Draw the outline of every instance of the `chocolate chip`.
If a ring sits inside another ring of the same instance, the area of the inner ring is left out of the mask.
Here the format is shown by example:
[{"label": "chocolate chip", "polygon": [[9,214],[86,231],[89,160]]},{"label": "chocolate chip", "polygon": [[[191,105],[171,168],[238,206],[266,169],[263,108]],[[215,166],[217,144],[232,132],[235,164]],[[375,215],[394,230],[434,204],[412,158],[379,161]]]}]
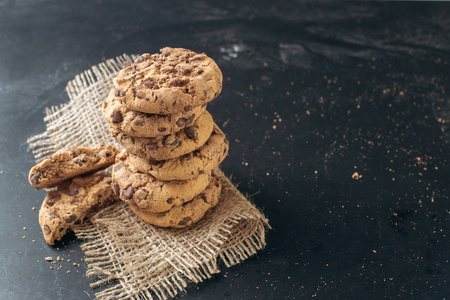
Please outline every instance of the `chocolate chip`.
[{"label": "chocolate chip", "polygon": [[204,70],[201,69],[197,71],[197,74],[200,75],[204,73]]},{"label": "chocolate chip", "polygon": [[205,212],[204,217],[209,217],[211,214],[213,210],[213,208],[210,208]]},{"label": "chocolate chip", "polygon": [[64,227],[60,227],[58,231],[61,232],[64,230]]},{"label": "chocolate chip", "polygon": [[204,59],[206,56],[204,53],[200,53],[202,54],[197,54],[192,57],[191,60],[196,61]]},{"label": "chocolate chip", "polygon": [[79,160],[81,161],[76,161],[75,164],[78,164],[76,165],[81,166],[87,161],[83,160]]},{"label": "chocolate chip", "polygon": [[53,206],[57,201],[61,199],[62,198],[58,195],[52,196],[51,197],[49,193],[49,198],[47,198],[46,204],[49,206]]},{"label": "chocolate chip", "polygon": [[127,94],[125,93],[127,92],[123,91],[116,90],[115,92],[115,96],[118,97],[123,97]]},{"label": "chocolate chip", "polygon": [[199,175],[204,174],[204,170],[200,170],[198,173]]},{"label": "chocolate chip", "polygon": [[189,74],[192,70],[192,68],[190,67],[184,67],[183,69],[182,67],[182,71],[181,69],[183,75],[185,75]]},{"label": "chocolate chip", "polygon": [[148,80],[144,82],[144,84],[147,88],[152,89],[154,87],[154,83],[153,80]]},{"label": "chocolate chip", "polygon": [[168,49],[164,49],[161,54],[166,57],[168,57],[171,53],[172,52]]},{"label": "chocolate chip", "polygon": [[185,107],[184,110],[185,111],[187,112],[192,110],[192,107],[189,105]]},{"label": "chocolate chip", "polygon": [[172,204],[174,202],[174,198],[172,196],[171,198],[167,199],[167,203],[170,204]]},{"label": "chocolate chip", "polygon": [[142,93],[140,93],[143,89],[143,87],[142,86],[138,86],[135,90],[135,95],[136,97],[141,99],[145,97],[144,96],[140,94]]},{"label": "chocolate chip", "polygon": [[151,151],[156,150],[159,148],[157,144],[155,143],[153,144],[147,144],[145,147],[147,151]]},{"label": "chocolate chip", "polygon": [[120,111],[116,109],[114,109],[113,112],[113,123],[119,123],[123,121],[123,119],[122,115]]},{"label": "chocolate chip", "polygon": [[186,85],[188,82],[188,80],[184,80],[180,78],[174,78],[169,81],[169,85],[174,86],[180,87]]},{"label": "chocolate chip", "polygon": [[164,145],[169,148],[176,148],[180,143],[178,138],[174,135],[169,135],[165,138],[164,143]]},{"label": "chocolate chip", "polygon": [[75,222],[76,218],[76,216],[74,215],[70,215],[70,216],[64,219],[66,223],[71,223]]},{"label": "chocolate chip", "polygon": [[45,234],[47,234],[51,233],[51,229],[48,227],[50,226],[44,225],[43,228]]},{"label": "chocolate chip", "polygon": [[135,61],[135,63],[140,63],[148,59],[149,58],[147,58],[142,55],[138,57]]},{"label": "chocolate chip", "polygon": [[134,122],[135,125],[138,126],[142,126],[143,125],[143,121],[140,119],[136,119]]},{"label": "chocolate chip", "polygon": [[184,126],[186,122],[186,118],[180,118],[176,121],[176,125],[179,127],[183,127]]},{"label": "chocolate chip", "polygon": [[40,180],[40,178],[42,174],[41,172],[39,172],[35,173],[35,174],[31,176],[30,180],[33,184],[37,185],[35,184],[39,184]]},{"label": "chocolate chip", "polygon": [[52,210],[49,210],[48,213],[50,216],[50,217],[54,218],[58,218],[60,217],[56,214],[57,213]]},{"label": "chocolate chip", "polygon": [[114,167],[114,172],[117,172],[125,166],[123,163],[118,163],[120,164],[116,164]]},{"label": "chocolate chip", "polygon": [[127,68],[127,67],[131,66],[132,63],[128,61],[127,61],[123,63],[123,68]]},{"label": "chocolate chip", "polygon": [[194,121],[196,115],[194,114],[192,115],[188,118],[187,118],[185,126],[190,126]]},{"label": "chocolate chip", "polygon": [[191,126],[186,128],[185,127],[185,132],[188,137],[189,138],[194,140],[198,139],[198,130],[196,126]]},{"label": "chocolate chip", "polygon": [[186,217],[184,218],[180,221],[178,225],[185,225],[192,220],[191,217]]},{"label": "chocolate chip", "polygon": [[111,183],[112,190],[115,195],[119,196],[120,192],[119,185],[118,183],[114,181],[114,182]]},{"label": "chocolate chip", "polygon": [[131,199],[134,193],[134,190],[132,186],[128,187],[127,189],[123,190],[123,194],[122,192],[123,198],[127,199]]},{"label": "chocolate chip", "polygon": [[79,192],[78,187],[74,186],[76,187],[70,187],[68,191],[68,195],[70,196],[74,196],[78,194]]}]

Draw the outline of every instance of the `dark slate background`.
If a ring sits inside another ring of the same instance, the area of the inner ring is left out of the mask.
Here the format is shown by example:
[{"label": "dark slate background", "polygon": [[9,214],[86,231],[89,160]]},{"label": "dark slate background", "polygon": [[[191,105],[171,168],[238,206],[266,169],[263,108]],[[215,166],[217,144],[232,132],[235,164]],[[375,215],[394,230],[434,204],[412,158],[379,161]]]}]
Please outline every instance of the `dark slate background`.
[{"label": "dark slate background", "polygon": [[[228,269],[222,264],[222,273],[203,283],[189,286],[181,297],[185,299],[329,299],[443,299],[449,295],[449,159],[449,113],[450,7],[448,3],[385,3],[270,1],[43,1],[0,0],[0,277],[0,299],[91,299],[95,292],[89,285],[94,279],[85,277],[86,266],[79,245],[72,232],[58,247],[50,247],[43,240],[38,223],[38,210],[46,192],[34,190],[27,182],[27,173],[34,163],[26,139],[45,130],[44,108],[69,101],[63,88],[74,76],[106,59],[125,53],[155,53],[163,46],[183,47],[207,54],[216,60],[224,75],[223,93],[208,108],[231,142],[230,152],[222,168],[269,218],[273,229],[268,232],[266,249],[240,265]],[[53,265],[43,259],[48,256],[62,259]]]}]

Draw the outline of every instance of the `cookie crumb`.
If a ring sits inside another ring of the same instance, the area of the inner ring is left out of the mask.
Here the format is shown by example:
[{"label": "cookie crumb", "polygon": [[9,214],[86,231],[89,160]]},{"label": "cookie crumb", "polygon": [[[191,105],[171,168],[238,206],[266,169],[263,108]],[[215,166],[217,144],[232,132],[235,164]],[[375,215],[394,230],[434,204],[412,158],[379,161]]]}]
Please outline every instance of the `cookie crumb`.
[{"label": "cookie crumb", "polygon": [[57,261],[60,261],[61,259],[58,255],[57,257]]},{"label": "cookie crumb", "polygon": [[26,239],[26,236],[22,236],[22,239]]},{"label": "cookie crumb", "polygon": [[27,227],[23,227],[23,230],[27,230]]},{"label": "cookie crumb", "polygon": [[51,257],[45,257],[45,260],[47,261],[51,261],[54,259]]},{"label": "cookie crumb", "polygon": [[32,207],[33,212],[35,209],[36,211],[36,207]]},{"label": "cookie crumb", "polygon": [[361,176],[358,172],[354,172],[352,176],[352,179],[357,180],[358,180],[362,178],[362,174]]}]

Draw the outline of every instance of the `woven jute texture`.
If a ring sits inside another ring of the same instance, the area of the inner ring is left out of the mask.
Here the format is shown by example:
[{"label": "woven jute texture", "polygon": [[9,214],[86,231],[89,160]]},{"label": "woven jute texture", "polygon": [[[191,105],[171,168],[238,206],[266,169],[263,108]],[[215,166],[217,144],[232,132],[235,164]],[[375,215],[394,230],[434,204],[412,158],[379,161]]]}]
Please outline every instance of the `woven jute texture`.
[{"label": "woven jute texture", "polygon": [[[241,262],[265,247],[265,232],[270,227],[267,219],[230,181],[222,172],[218,170],[223,186],[220,202],[209,217],[186,229],[166,229],[153,226],[141,221],[123,202],[109,207],[88,218],[83,224],[73,229],[77,237],[84,240],[81,247],[85,254],[88,265],[87,276],[93,275],[96,280],[90,285],[95,288],[102,286],[96,294],[98,299],[165,299],[176,296],[190,283],[198,283],[219,272],[218,264],[220,260],[228,267]],[[117,74],[124,62],[135,60],[135,56],[124,55],[108,60],[76,76],[66,87],[69,102],[56,107],[47,108],[45,119],[47,129],[44,133],[31,137],[28,142],[37,162],[55,153],[69,150],[82,146],[91,146],[102,142],[122,148],[108,133],[108,126],[101,113],[101,104],[113,86],[112,80]]]}]

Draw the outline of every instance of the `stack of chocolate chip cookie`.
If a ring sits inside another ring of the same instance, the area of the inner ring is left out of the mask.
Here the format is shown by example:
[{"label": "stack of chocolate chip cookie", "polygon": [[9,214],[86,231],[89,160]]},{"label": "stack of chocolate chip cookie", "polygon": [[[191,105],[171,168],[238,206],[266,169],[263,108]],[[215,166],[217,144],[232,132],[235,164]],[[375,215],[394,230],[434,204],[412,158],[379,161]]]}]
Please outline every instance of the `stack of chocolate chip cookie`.
[{"label": "stack of chocolate chip cookie", "polygon": [[151,224],[163,227],[181,228],[192,225],[209,213],[218,202],[221,189],[221,183],[217,174],[214,170],[224,159],[228,152],[228,141],[223,133],[213,120],[206,108],[207,103],[218,96],[222,87],[222,74],[215,62],[204,54],[198,54],[189,50],[180,48],[163,48],[159,54],[142,54],[131,64],[125,65],[114,81],[114,88],[110,93],[102,108],[103,114],[110,126],[110,134],[125,148],[116,158],[116,163],[112,172],[112,188],[122,201],[128,203],[133,211],[142,219]]}]

